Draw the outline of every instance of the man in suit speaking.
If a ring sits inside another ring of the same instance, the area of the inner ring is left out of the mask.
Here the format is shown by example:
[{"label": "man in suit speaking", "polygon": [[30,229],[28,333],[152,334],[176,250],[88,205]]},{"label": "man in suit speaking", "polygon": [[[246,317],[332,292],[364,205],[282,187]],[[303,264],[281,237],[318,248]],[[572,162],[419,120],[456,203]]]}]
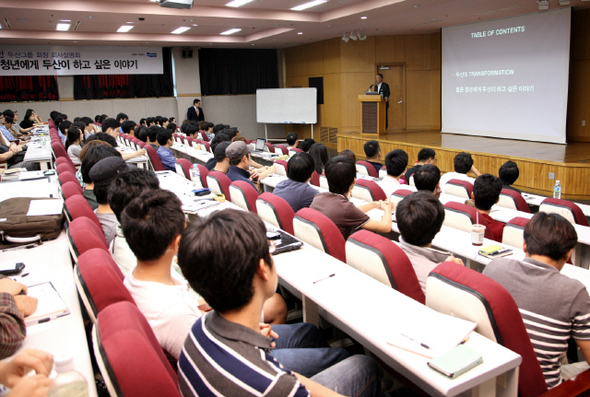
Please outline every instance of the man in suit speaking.
[{"label": "man in suit speaking", "polygon": [[200,99],[195,99],[193,102],[193,106],[187,109],[187,119],[190,121],[194,121],[198,122],[203,121],[205,120],[203,111],[202,110],[200,106]]},{"label": "man in suit speaking", "polygon": [[390,89],[388,84],[384,82],[383,81],[383,75],[379,73],[376,76],[374,88],[375,92],[378,92],[381,96],[381,97],[385,99],[386,103],[386,129],[388,126],[388,112],[389,104],[388,100],[390,95]]}]

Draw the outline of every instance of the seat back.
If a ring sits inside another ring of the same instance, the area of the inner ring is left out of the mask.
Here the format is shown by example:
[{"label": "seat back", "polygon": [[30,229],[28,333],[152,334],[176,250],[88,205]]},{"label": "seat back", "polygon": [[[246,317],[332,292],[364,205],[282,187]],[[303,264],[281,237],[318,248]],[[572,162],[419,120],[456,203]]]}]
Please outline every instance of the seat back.
[{"label": "seat back", "polygon": [[529,220],[529,219],[520,217],[516,217],[507,222],[503,230],[502,243],[509,245],[518,249],[523,249],[523,237],[524,229]]},{"label": "seat back", "polygon": [[55,165],[56,171],[58,166],[63,164],[67,165],[70,169],[70,171],[75,173],[76,172],[76,168],[75,167],[69,158],[69,155],[68,158],[63,157],[59,157],[55,159]]},{"label": "seat back", "polygon": [[320,177],[318,173],[314,170],[311,177],[310,183],[315,186],[320,186]]},{"label": "seat back", "polygon": [[467,181],[462,180],[458,179],[450,179],[445,185],[444,189],[444,193],[460,197],[467,199],[471,199],[471,197],[473,190],[473,184]]},{"label": "seat back", "polygon": [[286,160],[276,160],[274,163],[275,166],[277,170],[277,174],[284,176],[287,176],[287,170],[288,164]]},{"label": "seat back", "polygon": [[345,245],[347,264],[368,275],[384,284],[389,286],[410,297],[423,304],[425,303],[425,298],[412,265],[404,251],[396,244],[389,239],[367,230],[359,230],[350,236]]},{"label": "seat back", "polygon": [[165,169],[155,149],[150,145],[146,145],[144,149],[147,151],[149,157],[151,162],[152,168],[155,171],[164,171]]},{"label": "seat back", "polygon": [[56,164],[55,169],[56,170],[58,175],[61,173],[65,172],[76,173],[76,170],[74,166],[73,166],[63,158],[61,158],[57,159],[61,161],[58,165],[56,160]]},{"label": "seat back", "polygon": [[295,215],[293,222],[293,226],[295,237],[334,257],[339,260],[346,263],[345,241],[337,226],[326,216],[319,212],[310,208],[301,208]]},{"label": "seat back", "polygon": [[201,143],[201,150],[204,150],[208,152],[212,152],[211,151],[210,143],[207,141],[203,140]]},{"label": "seat back", "polygon": [[265,142],[264,152],[276,153],[275,148],[273,145],[268,142]]},{"label": "seat back", "polygon": [[81,216],[70,222],[66,232],[70,252],[75,261],[78,261],[79,257],[86,252],[92,249],[101,249],[108,252],[108,244],[101,228],[96,225],[92,220],[84,216]]},{"label": "seat back", "polygon": [[261,219],[272,224],[277,227],[294,236],[293,224],[294,214],[293,210],[286,200],[278,196],[268,192],[265,192],[257,198],[256,203],[257,213]]},{"label": "seat back", "polygon": [[70,171],[62,171],[59,175],[58,173],[58,178],[60,185],[62,185],[67,182],[72,182],[77,184],[80,185],[80,184],[74,173]]},{"label": "seat back", "polygon": [[412,194],[414,192],[413,191],[406,189],[401,188],[403,189],[398,189],[391,194],[390,200],[394,203],[396,208],[400,201],[401,201],[408,195]]},{"label": "seat back", "polygon": [[280,150],[282,155],[288,155],[289,150],[288,149],[285,145],[280,144],[276,144],[278,145],[275,145],[276,150]]},{"label": "seat back", "polygon": [[64,200],[74,195],[82,195],[83,193],[83,189],[79,183],[68,181],[61,185],[61,193]]},{"label": "seat back", "polygon": [[75,195],[65,200],[64,208],[65,208],[66,219],[70,222],[80,217],[86,217],[93,221],[98,227],[102,232],[102,227],[96,215],[83,195]]},{"label": "seat back", "polygon": [[256,202],[259,195],[258,191],[249,183],[244,181],[233,181],[229,187],[229,191],[232,198],[232,203],[237,205],[245,210],[255,213],[257,213]]},{"label": "seat back", "polygon": [[373,177],[378,177],[378,174],[374,167],[369,163],[369,162],[360,160],[356,162],[356,167],[357,173]]},{"label": "seat back", "polygon": [[469,268],[450,262],[444,262],[435,268],[427,278],[426,287],[426,305],[440,312],[477,323],[475,331],[522,356],[522,362],[519,369],[518,396],[537,396],[547,390],[545,380],[522,319],[519,309],[508,291],[497,282]]},{"label": "seat back", "polygon": [[229,188],[231,181],[226,174],[218,171],[212,171],[208,173],[206,178],[209,189],[215,194],[224,194],[227,200],[231,202],[231,194]]},{"label": "seat back", "polygon": [[97,316],[106,307],[114,303],[122,301],[127,301],[135,305],[135,302],[126,286],[123,283],[124,276],[108,251],[103,250],[98,248],[94,248],[87,251],[80,256],[74,270],[76,286],[81,299],[88,313],[90,319],[92,323],[96,323]]},{"label": "seat back", "polygon": [[355,185],[352,190],[352,196],[356,198],[361,199],[367,202],[370,202],[382,200],[386,200],[386,196],[382,189],[379,185],[373,181],[365,179],[357,179]]},{"label": "seat back", "polygon": [[59,140],[55,142],[52,142],[51,146],[54,154],[55,159],[62,157],[66,158],[67,159],[71,162],[71,160],[69,160],[69,157],[62,143]]},{"label": "seat back", "polygon": [[146,319],[135,305],[129,302],[118,302],[109,306],[99,313],[97,323],[93,326],[92,337],[96,361],[105,381],[110,396],[124,397],[157,396],[180,397],[177,376],[167,359]]},{"label": "seat back", "polygon": [[572,223],[581,225],[585,226],[589,226],[588,221],[580,208],[574,203],[565,199],[547,198],[540,204],[539,211],[550,213],[556,213],[562,216]]},{"label": "seat back", "polygon": [[487,226],[487,221],[475,208],[468,205],[456,202],[449,202],[444,205],[445,209],[445,218],[443,224],[467,232],[471,232],[471,225],[478,222],[486,227],[484,237],[489,239],[493,239],[492,233]]},{"label": "seat back", "polygon": [[188,180],[192,180],[190,172],[192,165],[188,159],[182,158],[180,158],[176,160],[176,170],[178,174],[188,179]]},{"label": "seat back", "polygon": [[497,205],[507,208],[513,209],[524,212],[530,213],[530,209],[528,205],[525,200],[520,193],[511,189],[502,189]]}]

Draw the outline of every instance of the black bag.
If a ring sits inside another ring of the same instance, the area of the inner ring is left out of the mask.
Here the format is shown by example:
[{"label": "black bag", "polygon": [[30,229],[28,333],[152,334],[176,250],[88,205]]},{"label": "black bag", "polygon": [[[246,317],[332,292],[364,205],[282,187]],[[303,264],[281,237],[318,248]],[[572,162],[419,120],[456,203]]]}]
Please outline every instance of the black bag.
[{"label": "black bag", "polygon": [[[10,166],[24,161],[24,158],[26,153],[24,150],[20,152],[15,154],[12,157],[6,161],[10,168]],[[8,146],[0,144],[0,154],[6,153],[6,152],[10,150]]]}]

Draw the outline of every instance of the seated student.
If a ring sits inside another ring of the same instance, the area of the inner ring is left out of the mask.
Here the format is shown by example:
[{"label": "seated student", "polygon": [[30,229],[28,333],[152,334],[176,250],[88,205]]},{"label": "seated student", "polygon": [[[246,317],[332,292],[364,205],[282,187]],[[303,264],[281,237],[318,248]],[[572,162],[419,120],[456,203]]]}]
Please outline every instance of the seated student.
[{"label": "seated student", "polygon": [[251,158],[250,153],[252,148],[244,143],[246,142],[238,141],[237,142],[233,142],[226,148],[226,155],[229,159],[230,167],[227,173],[227,175],[231,181],[240,180],[249,182],[253,187],[257,188],[252,181],[258,181],[277,171],[274,165],[260,172],[256,170],[249,171],[251,164]]},{"label": "seated student", "polygon": [[159,145],[157,139],[157,135],[161,128],[154,124],[149,127],[148,128],[147,143],[153,148],[157,151],[159,147]]},{"label": "seated student", "polygon": [[139,140],[145,143],[147,143],[148,137],[148,131],[147,127],[141,125],[135,128],[135,134]]},{"label": "seated student", "polygon": [[[564,265],[568,261],[577,242],[577,235],[573,226],[560,215],[537,212],[525,226],[523,248],[526,256],[522,261],[508,258],[496,258],[485,267],[483,274],[500,283],[513,297],[519,309],[549,389],[554,387],[588,368],[590,360],[590,298],[586,287],[577,280],[560,273]],[[583,363],[565,364],[569,337],[573,337],[586,359]]]},{"label": "seated student", "polygon": [[321,143],[315,143],[310,148],[309,152],[314,162],[314,169],[318,175],[322,175],[324,172],[325,165],[329,159],[329,157],[326,146]]},{"label": "seated student", "polygon": [[126,121],[128,120],[128,116],[124,113],[121,112],[120,114],[119,112],[115,118],[117,122],[121,124]]},{"label": "seated student", "polygon": [[217,144],[214,151],[214,158],[216,162],[214,168],[210,171],[218,171],[227,174],[230,166],[228,157],[226,155],[226,151],[227,147],[232,143],[228,141],[224,141]]},{"label": "seated student", "polygon": [[356,157],[355,153],[351,150],[349,149],[345,149],[340,152],[339,155],[348,157],[353,160],[353,161],[356,165]]},{"label": "seated student", "polygon": [[376,140],[371,140],[366,142],[364,146],[364,150],[366,157],[367,161],[374,167],[377,174],[383,166],[380,162],[381,158],[381,150],[379,144]]},{"label": "seated student", "polygon": [[89,175],[94,185],[94,194],[98,203],[98,208],[94,211],[99,221],[108,244],[110,245],[116,234],[116,230],[119,223],[108,202],[108,193],[111,183],[117,176],[121,172],[129,168],[125,162],[121,157],[112,156],[103,159],[97,162],[90,170]]},{"label": "seated student", "polygon": [[401,149],[396,149],[391,151],[386,155],[385,162],[385,166],[387,170],[387,175],[380,181],[376,182],[382,189],[388,198],[397,190],[401,187],[399,179],[406,169],[407,169],[408,157],[407,153]]},{"label": "seated student", "polygon": [[440,171],[438,167],[430,164],[426,164],[418,169],[414,174],[414,180],[415,186],[419,191],[424,190],[429,192],[433,194],[438,200],[442,192],[440,188],[440,181],[441,175]]},{"label": "seated student", "polygon": [[[350,201],[351,193],[356,181],[356,165],[350,158],[343,156],[336,156],[327,162],[325,172],[329,187],[329,192],[320,193],[316,195],[310,207],[324,214],[334,222],[346,240],[352,232],[360,228],[383,233],[391,233],[393,204],[389,200],[370,203],[357,207]],[[380,221],[372,219],[365,213],[376,208],[384,209],[384,215]]]},{"label": "seated student", "polygon": [[81,145],[82,137],[81,132],[79,128],[75,126],[71,126],[68,131],[67,139],[65,147],[67,153],[74,165],[80,165],[81,163],[79,156],[81,149]]},{"label": "seated student", "polygon": [[[270,337],[278,334],[277,345],[281,343],[283,337],[277,328],[269,328],[259,324],[264,301],[274,294],[278,284],[277,271],[269,249],[265,226],[259,217],[247,211],[225,210],[214,213],[206,218],[199,218],[190,224],[181,239],[179,251],[179,264],[186,278],[194,289],[204,297],[214,310],[198,320],[192,327],[186,340],[178,363],[180,389],[183,396],[210,395],[223,395],[232,396],[255,395],[278,396],[339,395],[327,389],[335,390],[348,396],[370,396],[379,394],[380,385],[376,363],[368,357],[360,355],[346,358],[309,379],[294,372],[276,355],[280,350],[271,350],[274,344]],[[218,235],[225,235],[216,246],[209,243]],[[302,349],[291,349],[296,352]]]},{"label": "seated student", "polygon": [[411,262],[423,292],[425,293],[426,281],[429,273],[439,264],[445,261],[451,261],[463,265],[462,260],[454,257],[452,254],[431,248],[432,241],[441,228],[445,217],[444,207],[432,193],[424,191],[419,191],[406,196],[398,205],[396,211],[396,218],[400,233],[399,245],[406,254]]},{"label": "seated student", "polygon": [[120,153],[106,142],[96,139],[86,144],[80,154],[82,156],[82,160],[80,168],[81,177],[84,184],[83,196],[84,196],[94,211],[98,208],[98,203],[94,191],[94,185],[89,174],[93,166],[102,159],[113,156],[116,157],[122,157]]},{"label": "seated student", "polygon": [[[59,122],[59,124],[55,123],[58,127],[58,134],[61,139],[63,144],[65,145],[67,138],[67,133],[69,129],[69,128],[72,124],[72,122],[66,119],[63,119],[65,120]],[[58,118],[57,121],[61,120],[61,118]]]},{"label": "seated student", "polygon": [[[112,147],[117,147],[116,139],[118,138],[119,134],[119,128],[121,125],[117,120],[110,118],[106,118],[102,123],[102,132],[107,134],[113,138],[115,143]],[[135,157],[137,157],[146,154],[145,149],[139,149],[134,152],[129,152],[121,153],[122,157],[125,161]]]},{"label": "seated student", "polygon": [[437,160],[436,158],[436,154],[434,150],[429,148],[423,148],[418,152],[417,161],[415,165],[407,170],[405,174],[405,179],[407,184],[410,184],[410,178],[414,173],[418,169],[422,166],[426,164],[430,164],[435,165]]},{"label": "seated student", "polygon": [[316,143],[314,139],[310,138],[305,138],[304,140],[300,142],[299,146],[302,151],[305,152],[309,152],[310,149],[312,145]]},{"label": "seated student", "polygon": [[291,150],[297,148],[298,144],[298,136],[295,132],[291,132],[287,134],[286,139],[288,145],[287,149]]},{"label": "seated student", "polygon": [[159,188],[159,180],[154,172],[134,167],[122,172],[118,174],[115,180],[111,184],[108,195],[108,204],[115,215],[119,224],[116,229],[116,234],[110,246],[109,250],[113,258],[121,270],[123,275],[127,275],[130,269],[136,266],[137,259],[131,250],[128,245],[121,226],[121,214],[124,208],[135,198],[141,196],[143,192],[150,190],[155,190]]},{"label": "seated student", "polygon": [[11,142],[13,142],[17,141],[17,137],[16,139],[8,130],[5,126],[5,117],[3,113],[0,113],[0,131],[4,139],[4,140],[9,143],[6,145],[10,145]]},{"label": "seated student", "polygon": [[198,127],[192,124],[187,123],[185,128],[183,132],[185,133],[187,137],[189,137],[193,139],[198,139]]},{"label": "seated student", "polygon": [[[210,144],[211,152],[215,154],[215,151],[218,145],[223,142],[230,142],[231,144],[229,136],[224,133],[218,133],[210,142]],[[210,171],[214,169],[216,165],[216,158],[215,156],[211,158],[206,162],[205,167]]]},{"label": "seated student", "polygon": [[136,137],[135,132],[136,123],[130,120],[126,120],[122,122],[120,127],[121,131],[125,134],[127,134],[132,137]]},{"label": "seated student", "polygon": [[473,173],[478,177],[482,174],[475,168],[473,159],[470,153],[465,152],[461,152],[455,156],[454,161],[454,172],[448,172],[441,176],[440,187],[444,193],[444,188],[447,182],[452,179],[457,179],[474,183],[475,179],[466,175],[469,173]]},{"label": "seated student", "polygon": [[517,164],[513,161],[508,161],[502,165],[499,170],[499,177],[502,183],[502,189],[510,189],[515,191],[521,194],[521,191],[515,187],[511,186],[517,180],[519,176],[519,170]]},{"label": "seated student", "polygon": [[502,186],[501,181],[495,176],[485,173],[487,174],[480,175],[475,181],[472,194],[472,198],[474,201],[474,206],[487,221],[487,228],[491,231],[494,240],[501,242],[505,224],[494,220],[489,214],[492,206],[498,202]]},{"label": "seated student", "polygon": [[[203,136],[203,140],[211,142],[216,135],[217,135],[215,130],[214,129],[214,124],[206,121],[201,121],[199,124],[199,133],[200,131],[202,138]],[[221,130],[217,130],[218,133]]]},{"label": "seated student", "polygon": [[16,353],[25,338],[27,329],[23,318],[34,313],[37,307],[38,302],[37,298],[26,295],[28,289],[25,285],[4,276],[0,276],[0,359],[4,359]]},{"label": "seated student", "polygon": [[309,207],[318,191],[309,184],[314,170],[314,162],[310,154],[302,152],[294,154],[288,161],[287,172],[288,179],[283,181],[279,182],[272,193],[286,200],[295,213],[300,209]]},{"label": "seated student", "polygon": [[165,169],[175,171],[176,158],[174,156],[170,148],[173,144],[173,137],[172,132],[162,127],[157,134],[157,139],[159,146],[157,153]]},{"label": "seated student", "polygon": [[177,125],[175,123],[169,122],[166,127],[169,130],[174,133],[175,133],[177,129]]}]

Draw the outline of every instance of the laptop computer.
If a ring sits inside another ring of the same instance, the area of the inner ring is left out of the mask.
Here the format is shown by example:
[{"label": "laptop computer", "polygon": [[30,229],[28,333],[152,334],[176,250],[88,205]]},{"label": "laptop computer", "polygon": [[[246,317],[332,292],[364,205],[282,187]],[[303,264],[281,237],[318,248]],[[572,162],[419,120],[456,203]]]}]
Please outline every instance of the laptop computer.
[{"label": "laptop computer", "polygon": [[256,141],[255,148],[254,152],[263,152],[265,148],[265,138],[257,138]]},{"label": "laptop computer", "polygon": [[303,246],[303,242],[291,236],[285,232],[279,229],[273,229],[267,228],[267,239],[274,241],[276,248],[270,253],[273,255],[277,255],[281,253],[299,249]]}]

